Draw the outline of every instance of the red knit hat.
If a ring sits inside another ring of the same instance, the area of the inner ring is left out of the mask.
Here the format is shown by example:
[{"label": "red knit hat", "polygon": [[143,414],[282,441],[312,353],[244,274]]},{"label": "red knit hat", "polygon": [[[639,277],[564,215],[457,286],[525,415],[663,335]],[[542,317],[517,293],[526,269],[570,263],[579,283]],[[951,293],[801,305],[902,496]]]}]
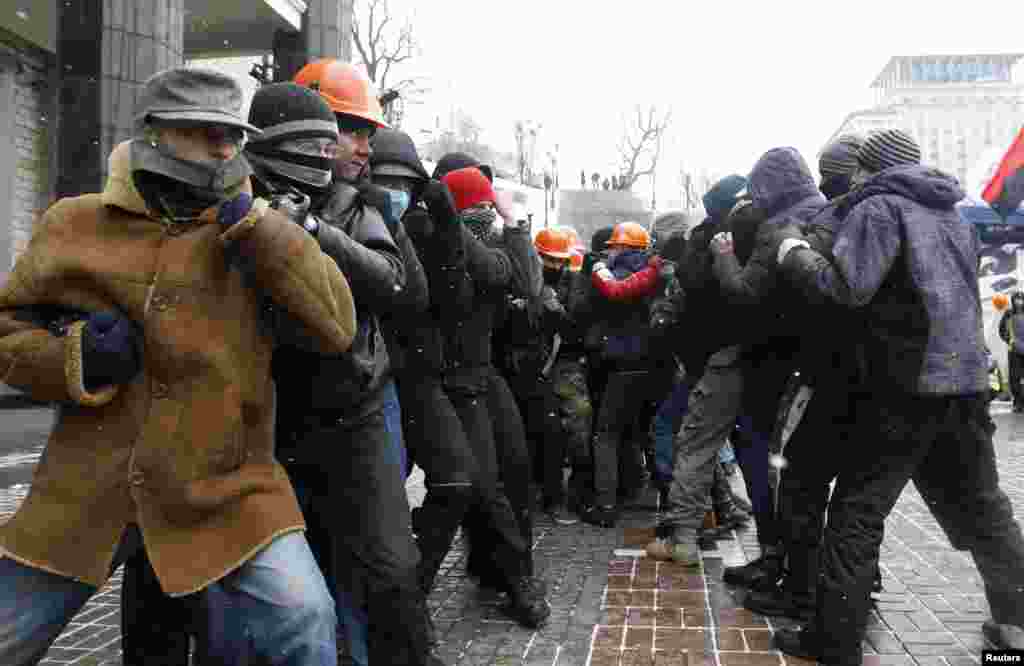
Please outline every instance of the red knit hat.
[{"label": "red knit hat", "polygon": [[449,172],[441,180],[449,189],[459,212],[483,202],[489,202],[494,203],[495,197],[491,183],[477,167],[466,167]]}]

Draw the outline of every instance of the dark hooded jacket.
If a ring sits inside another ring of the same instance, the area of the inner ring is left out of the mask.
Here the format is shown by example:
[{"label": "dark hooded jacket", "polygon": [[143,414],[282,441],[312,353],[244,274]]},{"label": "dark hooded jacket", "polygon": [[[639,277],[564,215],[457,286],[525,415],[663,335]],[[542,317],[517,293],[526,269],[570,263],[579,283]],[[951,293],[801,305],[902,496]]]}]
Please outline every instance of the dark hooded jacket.
[{"label": "dark hooded jacket", "polygon": [[776,265],[778,244],[774,230],[784,226],[804,224],[820,212],[827,204],[802,156],[793,148],[778,148],[769,151],[758,160],[751,173],[749,188],[754,208],[764,217],[757,228],[751,255],[743,266],[736,254],[716,254],[714,258],[714,272],[727,302],[731,306],[747,306],[746,331],[756,332],[756,338],[747,341],[745,356],[754,363],[766,356],[775,357],[796,353],[800,333],[799,318],[792,315],[794,303],[791,292],[780,278]]},{"label": "dark hooded jacket", "polygon": [[[406,278],[405,288],[397,295],[393,307],[380,312],[380,321],[393,372],[397,373],[404,367],[409,346],[408,322],[426,312],[430,302],[428,279],[413,242],[406,228],[406,222],[419,223],[423,211],[417,204],[419,193],[418,189],[414,194],[410,207],[401,221],[395,223],[392,234],[402,259]],[[396,164],[406,167],[419,176],[423,184],[427,182],[428,175],[421,162],[413,142],[407,134],[398,130],[380,129],[374,134],[372,142],[371,171],[381,165]]]},{"label": "dark hooded jacket", "polygon": [[333,259],[349,281],[356,301],[357,323],[356,338],[350,352],[336,357],[327,357],[292,346],[283,346],[274,351],[273,371],[278,393],[277,421],[280,447],[293,440],[292,434],[307,430],[312,422],[321,422],[324,416],[331,414],[348,418],[360,418],[380,408],[382,389],[390,375],[389,357],[378,318],[379,314],[401,306],[404,302],[405,272],[401,256],[389,228],[395,225],[386,201],[364,186],[365,193],[352,184],[340,182],[333,185],[330,194],[319,209],[313,212],[321,220],[317,238],[323,252]]},{"label": "dark hooded jacket", "polygon": [[880,172],[845,198],[849,209],[836,236],[831,261],[815,251],[801,248],[789,252],[782,269],[808,294],[823,295],[841,304],[860,309],[864,322],[864,356],[866,377],[871,390],[926,395],[961,395],[985,392],[988,366],[982,332],[982,318],[978,279],[980,241],[973,225],[964,224],[953,206],[965,195],[954,179],[939,171],[921,166],[897,166]]}]

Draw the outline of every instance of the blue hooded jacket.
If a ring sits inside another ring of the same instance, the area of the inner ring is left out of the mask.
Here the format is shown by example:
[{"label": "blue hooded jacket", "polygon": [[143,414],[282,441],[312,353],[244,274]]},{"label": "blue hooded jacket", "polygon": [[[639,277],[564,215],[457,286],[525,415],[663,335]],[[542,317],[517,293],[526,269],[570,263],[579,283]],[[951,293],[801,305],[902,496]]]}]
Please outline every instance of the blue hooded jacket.
[{"label": "blue hooded jacket", "polygon": [[980,241],[974,226],[963,222],[953,206],[965,195],[955,179],[939,171],[921,165],[891,167],[877,174],[847,197],[850,208],[837,233],[831,262],[816,252],[802,249],[791,252],[784,266],[805,289],[813,289],[842,304],[861,309],[864,319],[866,377],[872,390],[914,394],[950,396],[983,393],[987,386],[987,370],[978,279]]}]

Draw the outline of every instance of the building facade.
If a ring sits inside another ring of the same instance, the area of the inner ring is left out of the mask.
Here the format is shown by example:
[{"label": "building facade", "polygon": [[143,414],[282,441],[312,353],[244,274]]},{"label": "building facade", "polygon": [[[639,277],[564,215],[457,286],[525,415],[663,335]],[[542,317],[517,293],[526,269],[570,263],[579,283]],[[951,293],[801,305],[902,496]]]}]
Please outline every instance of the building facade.
[{"label": "building facade", "polygon": [[287,80],[304,62],[317,57],[351,58],[352,0],[76,0],[14,0],[0,5],[0,145],[10,149],[0,151],[0,226],[0,280],[5,279],[18,255],[23,250],[42,211],[57,198],[101,190],[106,172],[106,157],[114,145],[132,135],[134,105],[140,84],[157,71],[195,59],[268,54],[275,64],[274,79]]},{"label": "building facade", "polygon": [[1024,54],[977,55],[894,56],[872,82],[877,104],[872,108],[849,114],[829,140],[850,132],[865,134],[874,129],[897,127],[909,132],[921,146],[924,161],[966,182],[974,165],[988,151],[1008,147],[1024,123]]}]

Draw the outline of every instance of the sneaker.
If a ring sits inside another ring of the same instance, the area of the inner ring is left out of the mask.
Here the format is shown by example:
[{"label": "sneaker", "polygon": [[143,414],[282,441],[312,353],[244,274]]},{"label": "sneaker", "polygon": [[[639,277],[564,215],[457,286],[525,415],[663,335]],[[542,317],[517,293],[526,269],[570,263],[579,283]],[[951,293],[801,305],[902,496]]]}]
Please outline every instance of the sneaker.
[{"label": "sneaker", "polygon": [[983,633],[986,639],[994,645],[997,649],[1006,650],[1024,650],[1024,628],[1012,625],[1004,624],[998,624],[991,620],[986,620],[983,624]]},{"label": "sneaker", "polygon": [[724,568],[723,581],[727,584],[750,588],[771,589],[782,575],[783,565],[782,553],[769,549],[761,556],[745,565]]},{"label": "sneaker", "polygon": [[578,523],[579,519],[569,511],[565,504],[552,504],[545,507],[545,512],[554,523],[562,525],[570,525]]},{"label": "sneaker", "polygon": [[775,631],[772,641],[774,647],[785,654],[791,656],[811,660],[818,660],[820,653],[815,636],[812,631],[806,625],[789,628],[781,628]]},{"label": "sneaker", "polygon": [[646,546],[646,554],[653,559],[664,561],[671,561],[684,566],[695,567],[701,565],[700,552],[695,533],[691,538],[680,541],[663,538],[658,538]]},{"label": "sneaker", "polygon": [[583,522],[597,526],[607,528],[612,528],[616,526],[618,518],[618,513],[617,508],[613,505],[600,506],[594,505],[590,505],[583,508],[580,514],[580,518]]},{"label": "sneaker", "polygon": [[550,615],[551,610],[544,594],[544,583],[531,577],[522,577],[513,582],[509,595],[509,604],[503,609],[506,614],[527,628],[536,629],[541,627],[546,621]]},{"label": "sneaker", "polygon": [[785,584],[781,584],[770,590],[766,591],[754,589],[750,590],[744,599],[743,604],[745,608],[759,614],[767,616],[781,616],[806,621],[813,619],[816,609],[814,600],[807,596],[793,594]]}]

